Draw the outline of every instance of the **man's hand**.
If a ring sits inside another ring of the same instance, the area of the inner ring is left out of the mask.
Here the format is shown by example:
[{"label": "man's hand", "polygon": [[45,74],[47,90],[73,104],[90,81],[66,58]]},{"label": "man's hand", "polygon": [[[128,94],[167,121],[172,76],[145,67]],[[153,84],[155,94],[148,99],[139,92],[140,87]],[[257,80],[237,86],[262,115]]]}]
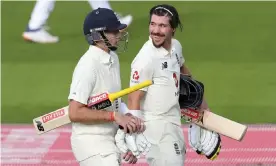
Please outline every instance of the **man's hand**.
[{"label": "man's hand", "polygon": [[204,154],[208,159],[213,160],[218,156],[221,148],[221,139],[219,134],[205,129],[201,127],[194,124],[191,124],[189,129],[188,130],[188,138],[190,146],[199,154]]},{"label": "man's hand", "polygon": [[126,113],[125,115],[129,116],[133,116],[137,117],[137,124],[136,128],[137,126],[137,131],[135,132],[139,133],[143,133],[145,131],[146,127],[144,123],[144,120],[141,119],[141,116],[137,116],[136,114],[133,114],[133,110],[131,113]]},{"label": "man's hand", "polygon": [[125,133],[132,133],[137,132],[138,127],[140,130],[141,126],[141,121],[140,119],[136,117],[131,115],[132,114],[124,115],[123,115],[119,113],[115,113],[114,119],[115,121],[118,125],[122,126]]},{"label": "man's hand", "polygon": [[151,146],[151,145],[147,140],[142,133],[140,134],[127,134],[123,131],[119,129],[117,132],[117,134],[115,136],[115,141],[118,148],[121,152],[126,153],[127,151],[131,151],[137,158],[140,158],[140,154],[146,155],[146,154],[149,150]]},{"label": "man's hand", "polygon": [[130,164],[135,164],[137,161],[138,160],[136,156],[133,155],[131,151],[127,151],[129,152],[123,154],[123,159]]}]

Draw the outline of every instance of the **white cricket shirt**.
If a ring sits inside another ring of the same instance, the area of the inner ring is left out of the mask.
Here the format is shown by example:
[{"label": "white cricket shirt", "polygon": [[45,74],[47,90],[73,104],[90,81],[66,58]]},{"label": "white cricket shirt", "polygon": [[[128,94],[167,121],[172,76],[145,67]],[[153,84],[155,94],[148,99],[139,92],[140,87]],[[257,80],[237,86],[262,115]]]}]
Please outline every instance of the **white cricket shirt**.
[{"label": "white cricket shirt", "polygon": [[131,67],[131,71],[130,86],[137,84],[146,80],[153,80],[154,84],[141,90],[146,91],[145,97],[141,100],[140,107],[145,121],[157,119],[163,119],[181,126],[180,115],[180,110],[178,102],[179,94],[179,88],[180,68],[184,62],[184,58],[182,55],[182,47],[179,41],[175,39],[172,39],[172,44],[171,51],[167,51],[164,47],[156,48],[153,44],[151,38],[143,45],[143,46],[132,62]]},{"label": "white cricket shirt", "polygon": [[[79,102],[87,105],[88,99],[89,97],[97,95],[106,92],[110,93],[120,91],[121,89],[120,69],[118,57],[114,52],[110,52],[110,54],[95,46],[90,46],[86,53],[81,57],[73,72],[72,82],[70,88],[70,93],[68,99],[72,99]],[[119,152],[115,144],[114,138],[118,128],[112,121],[111,123],[95,124],[89,125],[78,123],[72,123],[72,128],[71,143],[72,149],[78,161],[82,160],[93,155],[101,153],[106,153]],[[114,104],[106,111],[118,111],[120,105],[119,100],[112,103]]]}]

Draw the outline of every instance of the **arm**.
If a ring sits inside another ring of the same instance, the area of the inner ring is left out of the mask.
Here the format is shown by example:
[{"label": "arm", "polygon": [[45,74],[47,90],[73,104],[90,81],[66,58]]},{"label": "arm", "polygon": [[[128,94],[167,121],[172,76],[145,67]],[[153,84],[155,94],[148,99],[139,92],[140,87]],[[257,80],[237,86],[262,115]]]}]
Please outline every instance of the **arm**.
[{"label": "arm", "polygon": [[128,106],[129,110],[140,110],[140,100],[144,97],[146,92],[144,91],[139,90],[137,91],[136,91],[128,95]]},{"label": "arm", "polygon": [[184,64],[180,67],[180,71],[182,75],[183,74],[187,75],[192,76],[192,75],[188,67],[187,68],[185,64]]},{"label": "arm", "polygon": [[[74,72],[71,85],[70,87],[70,91],[68,99],[69,99],[69,117],[72,122],[78,122],[88,124],[107,122],[110,122],[114,120],[114,116],[113,116],[112,112],[109,112],[101,110],[93,110],[87,107],[87,102],[94,88],[95,84],[97,80],[95,76],[96,76],[96,72],[95,69],[87,67],[87,66],[82,67],[78,66]],[[93,71],[88,74],[83,74],[84,69],[86,71]]]},{"label": "arm", "polygon": [[[143,119],[142,112],[140,110],[140,100],[144,97],[145,93],[145,92],[141,90],[137,90],[139,91],[136,91],[128,95],[128,113],[132,114],[132,115],[137,117],[141,119]],[[140,128],[138,128],[138,131],[139,133],[144,131],[145,129],[145,127],[142,121],[140,121]]]},{"label": "arm", "polygon": [[116,112],[111,112],[100,110],[94,110],[87,107],[86,105],[74,100],[70,100],[69,105],[69,117],[72,122],[78,122],[88,124],[101,123],[114,121],[114,113]]},{"label": "arm", "polygon": [[[131,71],[130,86],[136,85],[137,84],[146,80],[153,80],[153,66],[150,57],[144,58],[145,56],[144,57],[138,54],[138,55],[133,62],[131,66]],[[148,89],[148,87],[147,87],[140,90],[133,92],[128,95],[128,107],[130,111],[135,112],[139,111],[140,113],[140,102],[141,100],[145,95]]]},{"label": "arm", "polygon": [[[131,126],[136,126],[132,123],[135,122],[132,117],[130,117],[124,116],[119,113],[112,112],[103,110],[99,110],[91,109],[87,107],[88,103],[87,102],[94,88],[96,80],[96,77],[95,77],[97,73],[92,71],[94,70],[92,69],[88,70],[88,69],[79,68],[75,70],[70,88],[70,91],[68,99],[69,99],[69,117],[72,122],[77,122],[86,124],[105,123],[115,121],[115,122],[123,127],[126,132]],[[86,72],[86,74],[83,74],[82,70],[87,71],[91,71],[93,72]],[[132,129],[130,129],[130,132],[132,132]]]},{"label": "arm", "polygon": [[111,111],[97,110],[88,108],[87,105],[86,105],[74,100],[71,100],[69,104],[69,117],[72,122],[79,122],[85,124],[94,124],[105,123],[114,121],[123,128],[125,132],[127,132],[132,133],[136,131],[139,126],[140,129],[140,123],[138,123],[136,118],[133,116],[126,116],[120,113],[116,113],[115,111],[109,112]]}]

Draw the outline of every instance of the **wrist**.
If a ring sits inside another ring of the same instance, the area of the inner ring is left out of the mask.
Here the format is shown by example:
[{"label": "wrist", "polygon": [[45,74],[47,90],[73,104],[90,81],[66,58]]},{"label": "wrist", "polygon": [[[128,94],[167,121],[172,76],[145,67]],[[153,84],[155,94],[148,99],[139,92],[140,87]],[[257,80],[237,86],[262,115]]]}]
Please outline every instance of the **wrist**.
[{"label": "wrist", "polygon": [[129,113],[136,117],[141,118],[143,117],[142,114],[141,110],[128,110],[128,114]]},{"label": "wrist", "polygon": [[115,111],[111,112],[109,112],[110,120],[111,121],[115,121]]}]

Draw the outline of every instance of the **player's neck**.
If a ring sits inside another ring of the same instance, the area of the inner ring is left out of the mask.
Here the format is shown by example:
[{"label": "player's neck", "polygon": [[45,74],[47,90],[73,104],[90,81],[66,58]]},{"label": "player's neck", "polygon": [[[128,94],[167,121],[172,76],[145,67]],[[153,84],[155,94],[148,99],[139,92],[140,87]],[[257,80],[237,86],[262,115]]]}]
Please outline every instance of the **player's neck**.
[{"label": "player's neck", "polygon": [[168,51],[172,50],[171,49],[171,40],[167,40],[169,41],[165,41],[163,45],[163,49],[164,48]]},{"label": "player's neck", "polygon": [[110,53],[110,49],[104,45],[100,44],[97,44],[96,47],[97,47],[108,53]]}]

